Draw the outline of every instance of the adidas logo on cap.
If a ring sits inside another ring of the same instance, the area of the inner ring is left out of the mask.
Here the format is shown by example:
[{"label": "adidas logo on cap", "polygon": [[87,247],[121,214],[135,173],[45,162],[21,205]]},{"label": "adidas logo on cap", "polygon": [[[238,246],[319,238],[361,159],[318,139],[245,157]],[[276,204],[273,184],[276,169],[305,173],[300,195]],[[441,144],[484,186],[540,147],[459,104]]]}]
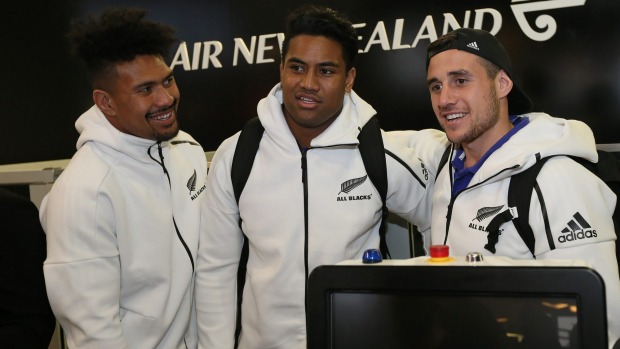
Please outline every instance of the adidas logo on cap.
[{"label": "adidas logo on cap", "polygon": [[477,43],[478,42],[473,41],[475,42],[472,42],[466,45],[468,47],[472,49],[479,50]]},{"label": "adidas logo on cap", "polygon": [[574,241],[582,239],[593,238],[597,238],[596,230],[592,229],[589,223],[583,218],[579,212],[577,212],[573,215],[573,219],[567,223],[567,227],[562,230],[562,234],[558,238],[558,242],[562,243]]}]

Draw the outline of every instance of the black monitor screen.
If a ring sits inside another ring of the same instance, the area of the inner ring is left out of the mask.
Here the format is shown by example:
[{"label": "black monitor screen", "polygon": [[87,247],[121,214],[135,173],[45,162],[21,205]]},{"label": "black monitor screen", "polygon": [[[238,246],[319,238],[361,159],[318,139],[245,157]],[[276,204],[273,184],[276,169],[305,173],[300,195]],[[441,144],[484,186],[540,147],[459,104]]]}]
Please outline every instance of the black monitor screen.
[{"label": "black monitor screen", "polygon": [[308,348],[358,349],[363,348],[420,348],[535,349],[587,349],[607,347],[606,319],[603,283],[597,273],[587,268],[499,267],[444,267],[394,266],[325,266],[316,269],[310,277],[308,299]]}]

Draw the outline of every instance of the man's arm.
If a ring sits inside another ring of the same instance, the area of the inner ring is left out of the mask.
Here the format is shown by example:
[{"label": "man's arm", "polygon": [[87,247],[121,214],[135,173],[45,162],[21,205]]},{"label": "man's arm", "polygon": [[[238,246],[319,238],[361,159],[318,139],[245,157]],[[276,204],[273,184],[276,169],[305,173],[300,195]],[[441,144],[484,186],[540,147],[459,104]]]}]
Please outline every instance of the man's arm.
[{"label": "man's arm", "polygon": [[47,236],[47,258],[43,268],[51,307],[64,330],[70,348],[127,348],[120,322],[120,265],[115,216],[109,198],[100,194],[102,178],[108,172],[106,167],[90,163],[89,173],[98,175],[85,175],[75,166],[66,169],[55,184],[50,193],[44,198],[41,208],[41,221]]},{"label": "man's arm", "polygon": [[425,249],[430,243],[430,229],[432,197],[438,165],[443,154],[449,143],[444,132],[432,129],[417,131],[399,131],[383,132],[385,149],[394,155],[387,155],[388,171],[388,207],[390,211],[404,218],[417,227],[424,237]]},{"label": "man's arm", "polygon": [[199,251],[197,260],[195,293],[197,310],[198,326],[199,348],[233,348],[236,316],[236,289],[237,273],[243,240],[243,236],[239,224],[239,210],[233,194],[230,176],[230,168],[232,156],[236,142],[225,141],[215,154],[208,174],[205,202],[203,206]]},{"label": "man's arm", "polygon": [[420,158],[430,172],[433,179],[434,180],[438,170],[439,163],[443,154],[447,147],[451,144],[448,140],[444,132],[436,129],[423,129],[425,130],[392,131],[384,132],[384,140],[389,143],[391,147],[403,147],[415,157]]}]

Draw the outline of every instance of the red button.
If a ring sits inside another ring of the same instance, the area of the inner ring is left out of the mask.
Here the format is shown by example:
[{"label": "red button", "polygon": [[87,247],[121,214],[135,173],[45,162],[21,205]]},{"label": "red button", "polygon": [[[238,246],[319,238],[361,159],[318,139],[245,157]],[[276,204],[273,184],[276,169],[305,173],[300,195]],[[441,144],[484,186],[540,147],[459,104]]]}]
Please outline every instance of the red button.
[{"label": "red button", "polygon": [[447,245],[431,245],[430,248],[430,254],[431,258],[445,258],[449,256],[449,246]]}]

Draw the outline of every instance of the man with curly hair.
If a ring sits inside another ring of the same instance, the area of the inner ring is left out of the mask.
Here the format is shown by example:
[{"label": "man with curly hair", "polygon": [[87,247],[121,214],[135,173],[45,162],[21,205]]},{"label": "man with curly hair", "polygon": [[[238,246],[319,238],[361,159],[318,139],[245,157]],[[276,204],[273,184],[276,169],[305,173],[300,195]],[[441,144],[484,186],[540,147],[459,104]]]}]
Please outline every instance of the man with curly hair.
[{"label": "man with curly hair", "polygon": [[91,78],[94,105],[77,119],[76,127],[80,135],[77,144],[77,151],[42,203],[40,218],[47,236],[48,244],[44,272],[51,307],[65,332],[69,348],[196,348],[196,330],[193,297],[194,271],[200,225],[201,193],[206,180],[207,166],[204,150],[191,136],[179,129],[177,110],[180,94],[171,69],[165,60],[175,40],[172,27],[145,20],[146,11],[139,9],[108,9],[99,17],[75,21],[69,34],[75,53],[84,60]]}]

